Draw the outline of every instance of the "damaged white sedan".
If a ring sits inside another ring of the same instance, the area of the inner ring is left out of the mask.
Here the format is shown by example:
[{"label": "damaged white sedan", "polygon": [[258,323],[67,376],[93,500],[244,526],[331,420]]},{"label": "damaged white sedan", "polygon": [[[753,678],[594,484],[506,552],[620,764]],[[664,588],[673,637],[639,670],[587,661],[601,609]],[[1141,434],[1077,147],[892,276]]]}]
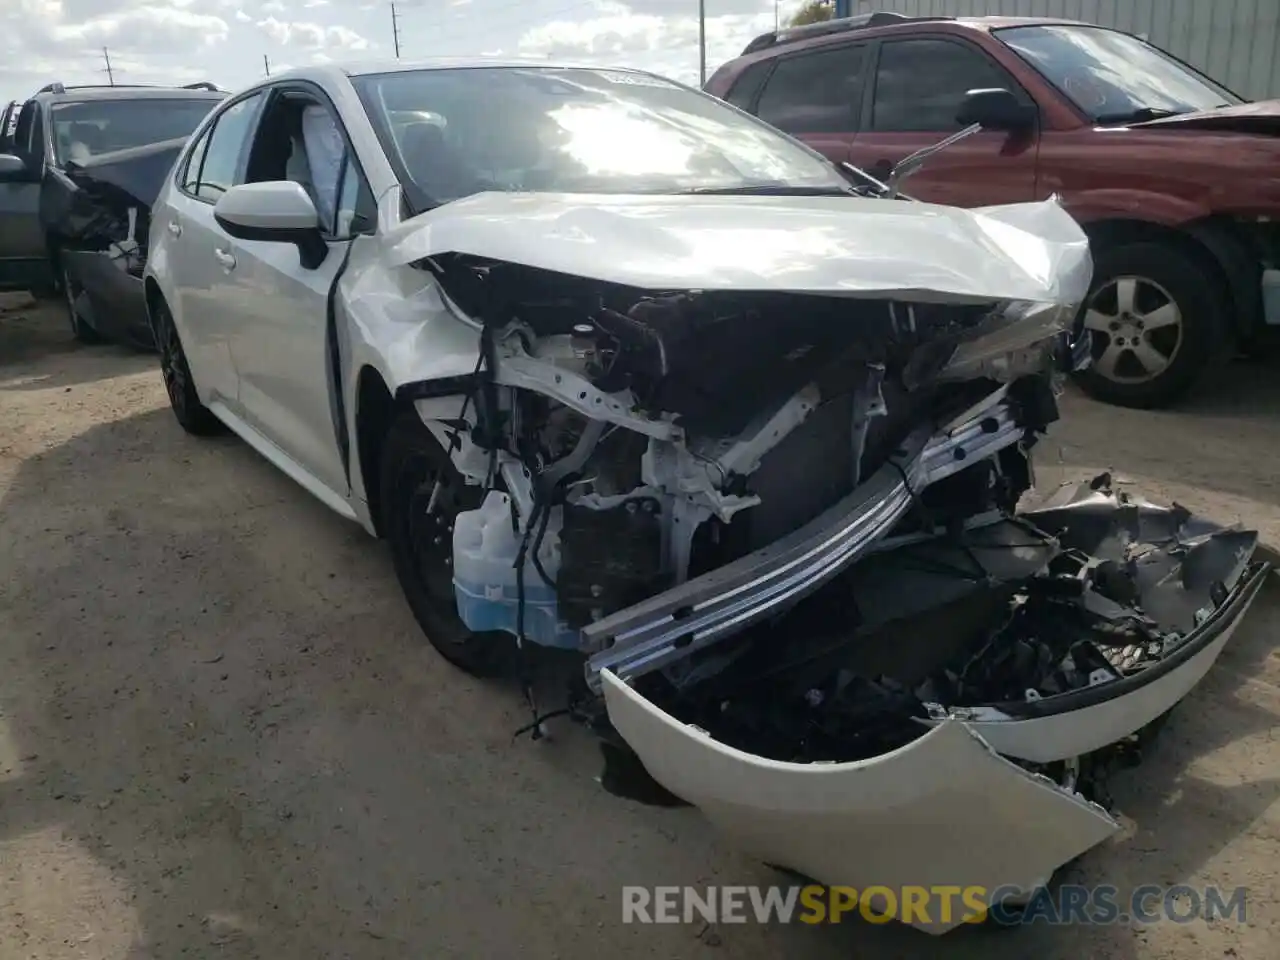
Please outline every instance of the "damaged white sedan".
[{"label": "damaged white sedan", "polygon": [[[193,434],[229,427],[334,510],[388,540],[406,597],[427,638],[449,661],[472,673],[526,677],[533,648],[560,648],[580,655],[560,706],[598,731],[611,757],[622,757],[761,858],[829,885],[1032,887],[1118,829],[1107,808],[1104,773],[1209,671],[1267,574],[1253,556],[1257,537],[1112,491],[1106,477],[1024,513],[1034,443],[1057,417],[1055,382],[1088,351],[1071,338],[1092,268],[1085,235],[1054,201],[966,211],[913,202],[702,93],[642,72],[486,62],[355,69],[320,66],[272,77],[226,100],[190,140],[154,207],[145,291],[176,418]],[[977,129],[1005,92],[971,91],[963,108]]]}]

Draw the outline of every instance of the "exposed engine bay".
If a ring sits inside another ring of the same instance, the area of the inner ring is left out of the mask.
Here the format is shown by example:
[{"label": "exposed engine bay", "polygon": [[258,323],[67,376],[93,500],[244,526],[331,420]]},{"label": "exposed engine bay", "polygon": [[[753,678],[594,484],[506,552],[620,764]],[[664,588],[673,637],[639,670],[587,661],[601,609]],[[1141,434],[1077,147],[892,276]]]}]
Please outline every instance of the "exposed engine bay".
[{"label": "exposed engine bay", "polygon": [[[910,447],[930,462],[899,511],[879,533],[937,522],[960,522],[976,512],[1012,508],[1031,480],[1027,451],[1057,414],[1051,377],[1066,361],[1063,336],[1071,316],[1057,307],[999,303],[951,304],[778,294],[637,291],[498,262],[459,257],[429,263],[460,312],[482,320],[481,361],[468,394],[418,398],[417,407],[466,480],[490,491],[482,507],[455,519],[453,566],[460,613],[472,631],[504,629],[540,644],[594,652],[613,647],[610,617],[774,546],[889,470],[919,469],[903,459]],[[856,549],[821,573],[824,580],[852,561]],[[957,480],[931,492],[927,487],[953,474]],[[793,603],[818,581],[786,598]]]}]

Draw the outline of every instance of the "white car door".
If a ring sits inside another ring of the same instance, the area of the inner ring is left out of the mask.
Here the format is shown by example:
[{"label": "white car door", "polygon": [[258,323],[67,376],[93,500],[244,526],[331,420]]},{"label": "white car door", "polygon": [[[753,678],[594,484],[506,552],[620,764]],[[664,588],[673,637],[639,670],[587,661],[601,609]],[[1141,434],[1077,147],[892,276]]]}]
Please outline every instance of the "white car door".
[{"label": "white car door", "polygon": [[254,123],[266,95],[260,90],[220,110],[212,126],[202,134],[169,196],[170,203],[153,228],[170,234],[164,240],[177,301],[170,305],[201,400],[207,405],[220,405],[239,414],[238,378],[230,350],[231,331],[236,328],[236,315],[252,305],[252,300],[230,286],[223,251],[227,242],[213,219],[214,204],[240,177]]},{"label": "white car door", "polygon": [[302,185],[315,203],[329,252],[317,267],[304,266],[298,247],[289,243],[235,239],[214,226],[221,286],[237,305],[231,352],[238,376],[240,412],[245,422],[312,478],[343,499],[349,492],[349,481],[338,437],[333,400],[330,348],[334,325],[329,315],[330,293],[341,271],[352,235],[352,220],[361,197],[373,202],[333,109],[319,94],[303,86],[283,86],[274,92],[250,153],[247,175],[249,183],[286,178]]}]

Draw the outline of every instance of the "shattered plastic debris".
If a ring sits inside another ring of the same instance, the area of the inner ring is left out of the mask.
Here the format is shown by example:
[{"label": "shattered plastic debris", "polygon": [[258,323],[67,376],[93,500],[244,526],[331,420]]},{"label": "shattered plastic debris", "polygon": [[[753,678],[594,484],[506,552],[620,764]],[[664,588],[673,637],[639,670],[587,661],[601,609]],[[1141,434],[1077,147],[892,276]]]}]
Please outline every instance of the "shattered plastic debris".
[{"label": "shattered plastic debris", "polygon": [[1209,617],[1240,588],[1257,541],[1256,533],[1216,528],[1178,506],[1164,508],[1112,493],[1105,479],[1047,508],[1007,518],[958,536],[948,534],[885,551],[862,563],[783,619],[744,638],[740,655],[700,683],[675,685],[659,676],[638,687],[657,705],[724,742],[765,757],[793,762],[848,761],[876,756],[922,735],[921,719],[937,719],[966,710],[1041,702],[1140,675],[1195,639]]}]

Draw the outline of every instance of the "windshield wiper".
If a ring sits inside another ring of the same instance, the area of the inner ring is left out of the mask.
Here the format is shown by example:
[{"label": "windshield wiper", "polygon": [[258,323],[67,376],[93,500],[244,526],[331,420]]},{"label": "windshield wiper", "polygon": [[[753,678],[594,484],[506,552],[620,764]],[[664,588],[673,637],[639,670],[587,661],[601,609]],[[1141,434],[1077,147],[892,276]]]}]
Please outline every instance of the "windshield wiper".
[{"label": "windshield wiper", "polygon": [[839,186],[808,186],[780,184],[745,184],[728,187],[696,187],[681,191],[680,194],[717,195],[766,196],[846,196],[853,195],[853,189]]},{"label": "windshield wiper", "polygon": [[1177,116],[1188,111],[1148,107],[1142,107],[1133,110],[1100,115],[1095,118],[1095,122],[1102,124],[1114,124],[1137,123]]}]

